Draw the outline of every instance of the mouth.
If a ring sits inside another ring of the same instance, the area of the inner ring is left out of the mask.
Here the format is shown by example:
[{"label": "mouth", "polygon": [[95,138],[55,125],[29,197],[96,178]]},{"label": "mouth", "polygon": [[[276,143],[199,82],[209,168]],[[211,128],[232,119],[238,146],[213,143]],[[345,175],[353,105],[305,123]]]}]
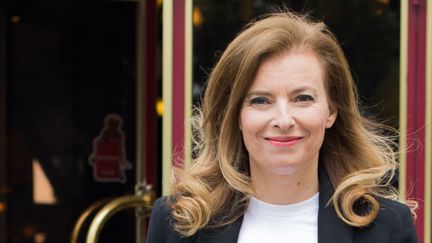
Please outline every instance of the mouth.
[{"label": "mouth", "polygon": [[294,136],[284,137],[277,136],[273,137],[265,137],[265,140],[269,142],[270,144],[278,146],[292,146],[298,143],[299,143],[302,138],[303,137],[298,136]]}]

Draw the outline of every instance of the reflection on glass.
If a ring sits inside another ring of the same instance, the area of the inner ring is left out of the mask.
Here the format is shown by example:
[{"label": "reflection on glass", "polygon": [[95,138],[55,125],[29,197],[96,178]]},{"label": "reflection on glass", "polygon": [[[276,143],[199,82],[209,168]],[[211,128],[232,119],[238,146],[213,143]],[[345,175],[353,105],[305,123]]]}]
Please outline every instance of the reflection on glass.
[{"label": "reflection on glass", "polygon": [[34,236],[34,242],[37,243],[45,243],[46,239],[46,234],[44,233],[36,233]]},{"label": "reflection on glass", "polygon": [[53,188],[51,184],[37,159],[33,159],[32,163],[33,179],[33,202],[36,204],[45,204],[52,205],[56,203],[57,201],[56,197],[55,197]]}]

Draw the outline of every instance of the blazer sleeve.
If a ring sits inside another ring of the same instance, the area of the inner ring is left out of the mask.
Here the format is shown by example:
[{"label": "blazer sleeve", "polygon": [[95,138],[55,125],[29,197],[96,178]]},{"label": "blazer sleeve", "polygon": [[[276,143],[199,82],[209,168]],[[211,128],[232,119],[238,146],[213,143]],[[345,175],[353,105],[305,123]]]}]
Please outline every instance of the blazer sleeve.
[{"label": "blazer sleeve", "polygon": [[147,236],[146,243],[163,243],[165,242],[164,235],[164,231],[163,227],[166,227],[166,220],[163,220],[164,216],[162,215],[166,214],[166,207],[163,202],[163,198],[158,198],[154,203],[152,209],[151,215],[147,232]]},{"label": "blazer sleeve", "polygon": [[418,243],[419,241],[417,236],[416,229],[414,225],[412,216],[409,208],[405,205],[400,205],[400,207],[398,211],[398,215],[397,219],[393,222],[393,226],[392,231],[393,238],[392,242],[395,243]]}]

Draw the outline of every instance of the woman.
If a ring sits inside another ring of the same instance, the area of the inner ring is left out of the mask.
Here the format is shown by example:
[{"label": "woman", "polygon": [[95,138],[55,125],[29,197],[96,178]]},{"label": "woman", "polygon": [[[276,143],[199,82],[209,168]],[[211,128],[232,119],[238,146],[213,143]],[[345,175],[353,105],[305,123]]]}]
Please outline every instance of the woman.
[{"label": "woman", "polygon": [[315,23],[307,18],[289,13],[273,14],[251,24],[230,43],[209,77],[201,110],[195,118],[198,123],[197,157],[191,167],[180,172],[173,188],[173,195],[156,201],[153,209],[148,232],[148,243],[177,242],[316,242],[322,243],[339,242],[418,242],[409,207],[400,201],[389,183],[395,168],[395,157],[392,140],[380,134],[382,127],[361,116],[358,108],[356,92],[347,62],[336,40],[323,23]]}]

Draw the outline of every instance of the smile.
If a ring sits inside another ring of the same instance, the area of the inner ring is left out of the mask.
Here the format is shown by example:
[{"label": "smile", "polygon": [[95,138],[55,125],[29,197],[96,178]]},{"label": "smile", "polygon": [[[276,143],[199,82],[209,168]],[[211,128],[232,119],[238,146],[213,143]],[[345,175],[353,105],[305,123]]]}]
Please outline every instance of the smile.
[{"label": "smile", "polygon": [[299,143],[302,138],[303,137],[265,137],[265,140],[269,142],[271,144],[277,146],[292,146],[298,143]]}]

